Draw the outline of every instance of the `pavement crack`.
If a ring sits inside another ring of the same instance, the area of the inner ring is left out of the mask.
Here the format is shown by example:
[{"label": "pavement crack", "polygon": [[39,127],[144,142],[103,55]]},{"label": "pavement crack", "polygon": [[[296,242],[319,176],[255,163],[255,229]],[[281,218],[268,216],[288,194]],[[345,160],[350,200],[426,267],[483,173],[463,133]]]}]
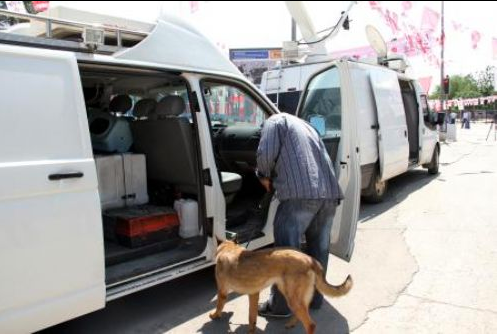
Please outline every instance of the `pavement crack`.
[{"label": "pavement crack", "polygon": [[468,306],[460,305],[441,301],[424,297],[414,295],[407,293],[404,295],[406,296],[418,299],[424,302],[432,303],[436,304],[449,306],[453,307],[467,310],[471,310],[481,312],[485,312],[490,313],[494,315],[497,315],[497,311]]},{"label": "pavement crack", "polygon": [[456,174],[460,176],[467,175],[475,175],[488,174],[492,174],[495,172],[491,171],[480,171],[476,172],[467,172]]},{"label": "pavement crack", "polygon": [[[365,324],[370,320],[370,315],[374,312],[378,310],[388,308],[396,304],[399,298],[405,293],[408,288],[412,283],[416,275],[420,270],[420,268],[417,260],[413,254],[407,241],[405,235],[408,227],[407,225],[399,228],[403,229],[401,233],[408,252],[414,260],[416,267],[409,280],[402,289],[395,293],[396,295],[394,300],[386,305],[382,305],[375,307],[371,309],[366,312],[366,316],[363,321],[358,324],[350,329],[351,332],[361,327]],[[391,208],[395,210],[393,215],[396,223],[399,223],[400,215],[400,207],[401,201],[398,193],[394,197],[396,204]]]},{"label": "pavement crack", "polygon": [[467,157],[473,154],[476,150],[478,146],[475,145],[471,151],[467,153],[463,154],[455,160],[451,162],[441,163],[440,164],[440,165],[445,166],[450,166],[459,162],[463,160]]}]

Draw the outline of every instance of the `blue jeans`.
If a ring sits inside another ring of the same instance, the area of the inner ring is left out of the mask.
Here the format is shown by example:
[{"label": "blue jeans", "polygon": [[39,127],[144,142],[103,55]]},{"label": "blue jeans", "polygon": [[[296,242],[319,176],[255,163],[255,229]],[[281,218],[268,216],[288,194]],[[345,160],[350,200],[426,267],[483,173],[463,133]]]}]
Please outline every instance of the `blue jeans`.
[{"label": "blue jeans", "polygon": [[[311,256],[320,262],[323,267],[325,274],[327,269],[329,253],[330,234],[336,207],[335,202],[331,200],[322,199],[310,200],[293,199],[282,201],[280,204],[277,211],[274,224],[275,247],[291,247],[301,250],[301,237],[305,233],[306,241],[306,246],[305,253]],[[269,301],[270,309],[277,314],[284,314],[290,312],[285,299],[274,285],[271,289],[271,295]],[[319,308],[323,301],[323,297],[320,293],[316,291],[311,302],[312,307]]]}]

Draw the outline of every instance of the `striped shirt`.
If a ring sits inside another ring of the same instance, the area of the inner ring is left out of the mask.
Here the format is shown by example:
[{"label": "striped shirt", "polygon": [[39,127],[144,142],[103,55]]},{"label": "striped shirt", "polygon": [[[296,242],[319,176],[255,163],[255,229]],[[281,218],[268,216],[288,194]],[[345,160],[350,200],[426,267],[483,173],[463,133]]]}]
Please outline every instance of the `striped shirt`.
[{"label": "striped shirt", "polygon": [[278,200],[297,199],[342,199],[343,196],[333,170],[333,165],[324,145],[317,132],[311,125],[296,117],[285,113],[280,113],[269,118],[264,125],[257,153],[257,170],[259,177],[271,177]]}]

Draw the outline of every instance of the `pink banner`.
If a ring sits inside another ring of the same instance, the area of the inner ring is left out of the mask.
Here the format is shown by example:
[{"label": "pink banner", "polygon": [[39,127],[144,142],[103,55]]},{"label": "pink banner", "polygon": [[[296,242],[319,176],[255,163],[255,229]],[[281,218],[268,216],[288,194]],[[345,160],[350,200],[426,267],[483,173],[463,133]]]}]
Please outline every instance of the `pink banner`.
[{"label": "pink banner", "polygon": [[190,12],[192,13],[196,13],[194,12],[198,11],[199,7],[199,1],[190,1]]},{"label": "pink banner", "polygon": [[492,43],[493,55],[493,59],[496,60],[497,60],[497,38],[492,38]]},{"label": "pink banner", "polygon": [[376,53],[375,52],[370,46],[363,46],[365,47],[360,47],[334,52],[331,53],[332,57],[337,58],[348,57],[352,57],[357,59],[361,58],[370,57],[376,57]]},{"label": "pink banner", "polygon": [[423,91],[427,94],[429,92],[432,80],[432,79],[431,75],[430,77],[425,77],[417,79],[422,87]]},{"label": "pink banner", "polygon": [[427,7],[426,6],[423,10],[421,25],[420,30],[422,31],[426,31],[430,32],[435,31],[439,21],[440,15],[439,13]]},{"label": "pink banner", "polygon": [[471,36],[472,48],[475,49],[478,47],[478,44],[481,38],[481,34],[477,31],[476,30],[472,32]]},{"label": "pink banner", "polygon": [[48,10],[49,6],[49,1],[32,1],[32,3],[33,7],[36,12],[43,12],[47,10]]}]

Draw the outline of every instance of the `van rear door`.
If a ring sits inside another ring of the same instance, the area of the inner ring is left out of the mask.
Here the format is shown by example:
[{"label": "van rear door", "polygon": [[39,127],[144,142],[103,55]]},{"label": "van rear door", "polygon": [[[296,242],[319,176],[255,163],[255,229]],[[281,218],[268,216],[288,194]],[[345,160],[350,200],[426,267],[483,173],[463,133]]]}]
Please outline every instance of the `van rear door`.
[{"label": "van rear door", "polygon": [[406,118],[397,73],[393,71],[382,69],[371,69],[370,79],[376,103],[377,116],[379,128],[378,134],[379,152],[380,174],[383,181],[391,178],[404,172],[408,169],[409,147]]},{"label": "van rear door", "polygon": [[0,333],[23,333],[32,332],[104,307],[105,301],[104,256],[100,206],[95,166],[93,161],[83,94],[76,61],[74,54],[66,52],[0,45],[0,265]]},{"label": "van rear door", "polygon": [[298,116],[307,121],[316,128],[326,146],[327,150],[335,165],[336,175],[345,198],[337,209],[333,222],[330,241],[330,253],[349,262],[353,252],[360,202],[361,177],[358,135],[357,130],[357,113],[346,111],[355,110],[352,90],[346,89],[350,84],[348,68],[344,62],[320,72],[310,79],[299,105]]}]

